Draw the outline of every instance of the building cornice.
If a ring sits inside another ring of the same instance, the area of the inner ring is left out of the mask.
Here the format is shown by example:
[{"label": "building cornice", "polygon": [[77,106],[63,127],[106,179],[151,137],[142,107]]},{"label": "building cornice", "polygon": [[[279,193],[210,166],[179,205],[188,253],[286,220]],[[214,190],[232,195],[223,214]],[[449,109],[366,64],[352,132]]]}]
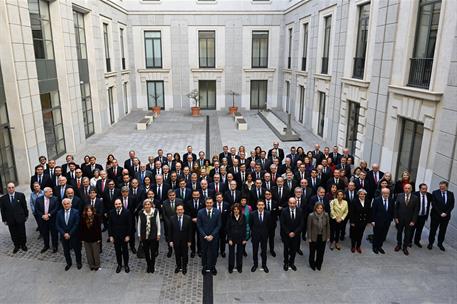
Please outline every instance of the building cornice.
[{"label": "building cornice", "polygon": [[436,92],[417,88],[411,87],[393,85],[389,85],[389,92],[399,95],[411,97],[418,99],[426,100],[434,102],[438,102],[441,101],[443,93],[441,92]]}]

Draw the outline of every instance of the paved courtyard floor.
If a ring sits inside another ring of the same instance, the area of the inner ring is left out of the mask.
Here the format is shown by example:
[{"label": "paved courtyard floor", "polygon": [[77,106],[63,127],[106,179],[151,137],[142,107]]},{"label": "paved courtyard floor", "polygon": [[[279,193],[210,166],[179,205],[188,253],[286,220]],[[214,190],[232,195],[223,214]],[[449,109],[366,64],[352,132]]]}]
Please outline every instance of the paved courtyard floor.
[{"label": "paved courtyard floor", "polygon": [[[314,272],[307,265],[308,246],[300,244],[305,256],[297,256],[296,263],[298,272],[282,270],[282,244],[277,236],[276,243],[276,258],[268,256],[269,275],[260,270],[251,274],[252,258],[251,244],[247,245],[248,257],[244,258],[242,275],[236,272],[229,274],[227,270],[227,258],[218,258],[218,273],[213,282],[214,303],[457,303],[457,245],[452,237],[450,243],[444,243],[447,249],[444,254],[435,247],[433,251],[412,247],[409,257],[393,251],[395,244],[395,228],[391,227],[385,247],[387,255],[375,255],[369,248],[369,244],[364,240],[362,254],[352,254],[349,249],[350,241],[346,238],[341,251],[326,250],[322,272]],[[66,273],[63,269],[65,265],[61,247],[56,255],[51,253],[39,254],[43,242],[37,239],[36,223],[29,218],[27,229],[29,251],[13,254],[7,226],[0,225],[0,303],[201,303],[204,291],[198,258],[190,259],[189,272],[186,276],[174,273],[174,258],[165,257],[166,244],[161,240],[160,252],[156,265],[156,274],[145,274],[145,262],[131,255],[131,273],[115,274],[116,265],[113,245],[103,242],[102,269],[97,272],[90,272],[86,264],[80,271],[73,267]],[[135,149],[142,160],[146,160],[148,155],[154,155],[160,145],[165,151],[184,152],[187,144],[193,145],[195,151],[206,150],[206,118],[191,118],[187,113],[173,113],[165,112],[145,131],[135,131],[135,124],[145,113],[138,111],[132,113],[103,134],[93,136],[77,151],[67,151],[74,154],[79,162],[84,154],[95,154],[101,163],[108,153],[113,153],[122,161],[127,158],[129,149]],[[237,146],[242,144],[251,149],[258,145],[268,149],[277,138],[254,112],[244,113],[249,126],[248,131],[236,131],[233,119],[222,113],[211,112],[209,135],[211,153],[219,152],[222,145]],[[299,126],[293,125],[303,138],[301,142],[280,143],[285,149],[293,145],[301,145],[307,149],[320,140]],[[18,188],[28,194],[28,185],[22,185]],[[424,244],[428,231],[423,234]],[[85,260],[83,251],[83,265]]]}]

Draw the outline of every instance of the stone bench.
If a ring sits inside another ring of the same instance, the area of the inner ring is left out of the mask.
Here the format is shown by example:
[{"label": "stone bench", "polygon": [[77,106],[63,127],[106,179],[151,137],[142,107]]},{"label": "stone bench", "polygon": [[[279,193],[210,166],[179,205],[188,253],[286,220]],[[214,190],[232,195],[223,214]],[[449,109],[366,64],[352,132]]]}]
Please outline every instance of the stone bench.
[{"label": "stone bench", "polygon": [[152,115],[145,115],[144,119],[145,117],[145,119],[149,119],[149,124],[153,122],[154,120],[154,116]]},{"label": "stone bench", "polygon": [[238,131],[239,130],[247,130],[247,123],[245,119],[243,118],[238,118],[236,121]]},{"label": "stone bench", "polygon": [[243,119],[243,117],[241,113],[239,112],[235,112],[234,115],[234,120],[236,123],[237,119]]},{"label": "stone bench", "polygon": [[137,129],[138,130],[146,130],[150,123],[150,119],[146,118],[141,119],[136,125]]}]

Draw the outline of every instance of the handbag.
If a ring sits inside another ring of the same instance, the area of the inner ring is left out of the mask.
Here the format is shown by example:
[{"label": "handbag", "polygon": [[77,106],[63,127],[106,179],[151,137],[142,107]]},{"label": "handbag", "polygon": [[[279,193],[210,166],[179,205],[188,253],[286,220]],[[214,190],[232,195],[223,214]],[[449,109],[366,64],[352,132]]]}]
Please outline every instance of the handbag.
[{"label": "handbag", "polygon": [[141,241],[138,247],[137,254],[137,258],[142,259],[146,258],[145,257],[145,254],[142,242]]}]

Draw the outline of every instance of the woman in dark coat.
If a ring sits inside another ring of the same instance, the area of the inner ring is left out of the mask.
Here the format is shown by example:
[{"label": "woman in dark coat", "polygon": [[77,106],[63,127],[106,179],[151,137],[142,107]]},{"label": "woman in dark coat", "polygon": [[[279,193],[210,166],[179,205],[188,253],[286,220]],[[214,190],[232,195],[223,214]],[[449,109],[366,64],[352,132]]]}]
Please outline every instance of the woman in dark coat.
[{"label": "woman in dark coat", "polygon": [[356,251],[361,254],[361,243],[366,225],[371,222],[371,203],[366,199],[367,193],[364,189],[360,189],[357,193],[358,197],[353,200],[349,207],[350,221],[351,252],[353,253]]},{"label": "woman in dark coat", "polygon": [[102,238],[101,227],[101,222],[100,218],[96,213],[95,208],[89,204],[85,206],[82,214],[80,227],[81,241],[83,242],[86,254],[87,261],[91,270],[97,271],[100,267],[100,247]]},{"label": "woman in dark coat", "polygon": [[235,254],[236,256],[236,267],[239,273],[243,272],[242,271],[243,247],[246,243],[246,219],[239,204],[235,203],[232,208],[232,211],[230,215],[227,219],[226,227],[226,231],[229,247],[228,271],[232,274],[235,263]]}]

